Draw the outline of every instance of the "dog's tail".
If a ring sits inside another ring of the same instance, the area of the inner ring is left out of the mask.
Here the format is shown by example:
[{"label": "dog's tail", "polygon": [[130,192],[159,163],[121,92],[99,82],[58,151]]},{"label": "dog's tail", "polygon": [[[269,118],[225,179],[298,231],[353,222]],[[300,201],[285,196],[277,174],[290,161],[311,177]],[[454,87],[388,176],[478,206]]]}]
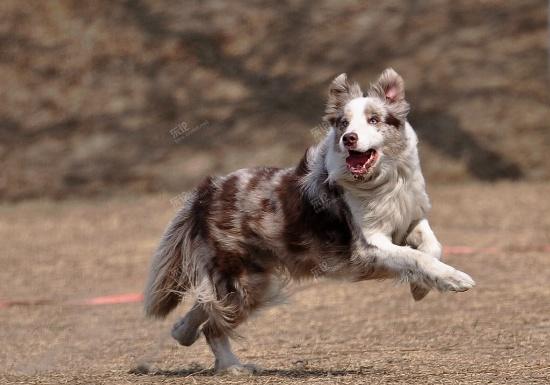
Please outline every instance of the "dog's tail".
[{"label": "dog's tail", "polygon": [[144,294],[144,306],[146,315],[153,317],[164,317],[179,304],[183,296],[190,288],[189,274],[194,270],[192,265],[197,257],[194,253],[192,233],[193,219],[191,215],[191,206],[195,198],[195,193],[192,193],[165,231],[152,259],[148,280]]}]

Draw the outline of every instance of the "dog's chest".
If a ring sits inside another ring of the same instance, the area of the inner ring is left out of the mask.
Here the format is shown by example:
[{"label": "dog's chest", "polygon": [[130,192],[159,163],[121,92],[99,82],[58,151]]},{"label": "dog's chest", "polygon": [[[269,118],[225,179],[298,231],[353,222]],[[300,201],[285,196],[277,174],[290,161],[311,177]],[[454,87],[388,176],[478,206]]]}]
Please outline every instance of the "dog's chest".
[{"label": "dog's chest", "polygon": [[425,200],[421,193],[407,186],[403,186],[400,188],[385,192],[381,191],[370,193],[354,194],[346,193],[346,200],[352,212],[354,218],[361,228],[366,236],[381,233],[388,236],[397,244],[402,243],[412,222],[423,217],[424,213],[422,202]]}]

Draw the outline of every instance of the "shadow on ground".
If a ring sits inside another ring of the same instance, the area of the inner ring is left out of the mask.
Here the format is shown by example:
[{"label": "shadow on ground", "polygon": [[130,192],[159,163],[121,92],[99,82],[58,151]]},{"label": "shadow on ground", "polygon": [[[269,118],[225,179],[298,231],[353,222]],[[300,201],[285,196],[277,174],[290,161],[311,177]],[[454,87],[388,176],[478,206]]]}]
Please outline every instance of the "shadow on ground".
[{"label": "shadow on ground", "polygon": [[[362,367],[359,369],[337,370],[332,370],[299,368],[293,369],[263,369],[258,373],[253,375],[254,377],[269,376],[274,376],[290,378],[298,378],[321,377],[333,376],[335,377],[353,375],[374,374],[373,368]],[[187,368],[172,370],[168,370],[156,369],[152,370],[145,367],[139,366],[130,370],[129,374],[148,376],[184,377],[199,376],[211,377],[212,376],[221,376],[211,368],[206,368],[199,366],[194,366]]]}]

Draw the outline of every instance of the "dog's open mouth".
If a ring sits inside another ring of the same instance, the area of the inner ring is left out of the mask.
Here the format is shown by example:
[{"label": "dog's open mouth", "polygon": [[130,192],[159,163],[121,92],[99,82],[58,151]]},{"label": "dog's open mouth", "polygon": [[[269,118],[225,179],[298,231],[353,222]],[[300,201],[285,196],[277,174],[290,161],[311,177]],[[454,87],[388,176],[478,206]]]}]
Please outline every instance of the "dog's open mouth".
[{"label": "dog's open mouth", "polygon": [[349,155],[346,159],[346,163],[349,170],[354,176],[358,176],[366,174],[371,168],[375,163],[378,157],[376,150],[370,149],[365,152],[361,152],[350,150]]}]

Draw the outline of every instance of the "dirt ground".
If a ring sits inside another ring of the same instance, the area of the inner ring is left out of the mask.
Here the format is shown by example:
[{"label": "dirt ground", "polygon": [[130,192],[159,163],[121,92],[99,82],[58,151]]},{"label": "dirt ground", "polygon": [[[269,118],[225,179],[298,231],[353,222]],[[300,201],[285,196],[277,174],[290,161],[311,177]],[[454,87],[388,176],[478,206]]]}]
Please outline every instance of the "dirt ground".
[{"label": "dirt ground", "polygon": [[172,196],[162,195],[60,202],[32,201],[0,206],[0,300],[51,301],[41,304],[0,307],[0,383],[51,384],[141,384],[164,383],[191,384],[282,384],[385,383],[408,384],[549,384],[550,376],[550,184],[516,184],[431,186],[433,227],[445,246],[469,246],[476,252],[449,247],[445,261],[471,274],[478,283],[470,292],[444,295],[432,293],[422,302],[414,303],[406,287],[387,282],[350,283],[314,281],[294,286],[288,304],[267,310],[240,329],[247,339],[233,343],[236,351],[244,362],[254,362],[266,370],[255,377],[222,377],[211,374],[212,357],[203,339],[190,348],[179,347],[169,336],[169,329],[177,314],[172,314],[165,322],[144,319],[140,303],[89,306],[69,303],[79,299],[141,291],[152,250],[175,209],[170,204]]}]

